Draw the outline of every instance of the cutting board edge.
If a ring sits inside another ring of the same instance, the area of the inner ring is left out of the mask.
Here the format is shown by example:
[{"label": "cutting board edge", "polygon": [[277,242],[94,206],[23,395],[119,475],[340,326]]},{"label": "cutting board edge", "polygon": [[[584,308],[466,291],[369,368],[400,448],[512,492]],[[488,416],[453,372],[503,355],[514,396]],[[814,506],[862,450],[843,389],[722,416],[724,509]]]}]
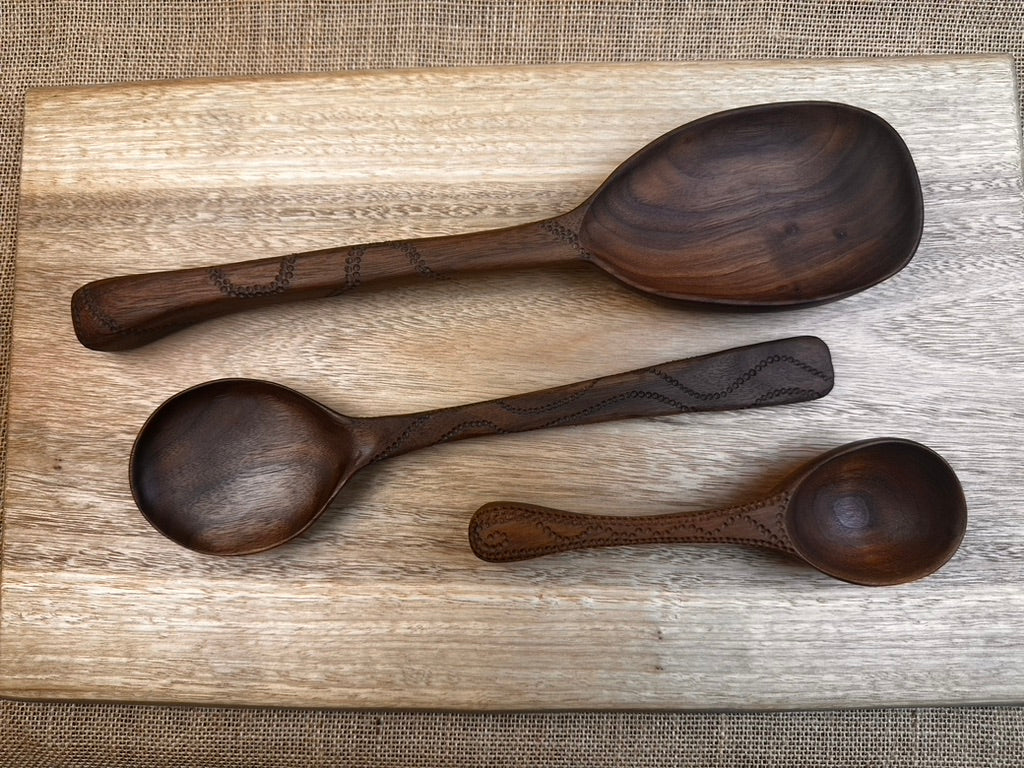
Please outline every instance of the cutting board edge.
[{"label": "cutting board edge", "polygon": [[950,62],[1002,62],[1012,74],[1014,65],[1013,55],[1006,53],[979,53],[958,55],[940,54],[916,54],[904,56],[831,56],[784,59],[733,58],[725,59],[671,59],[624,61],[578,61],[555,63],[515,63],[470,65],[446,67],[411,66],[391,68],[288,72],[264,75],[221,75],[187,78],[173,78],[105,83],[101,82],[61,86],[40,86],[27,89],[25,115],[27,121],[31,107],[38,101],[53,97],[109,91],[157,88],[224,86],[258,83],[271,85],[299,81],[375,78],[392,76],[398,78],[419,75],[435,77],[455,77],[469,73],[513,74],[517,72],[550,72],[569,70],[594,71],[684,69],[748,68],[752,66],[779,69],[799,69],[811,67],[847,67],[879,64],[886,66],[896,63],[920,64]]},{"label": "cutting board edge", "polygon": [[387,711],[423,712],[476,712],[492,714],[583,712],[723,712],[750,713],[757,712],[846,711],[875,708],[893,709],[904,708],[961,707],[1011,707],[1024,705],[1024,693],[1002,696],[921,699],[912,696],[901,699],[872,697],[848,698],[839,703],[824,697],[791,700],[784,704],[771,701],[753,701],[748,704],[713,706],[675,702],[639,703],[632,699],[595,705],[574,701],[552,703],[540,700],[510,707],[495,703],[470,702],[438,706],[406,702],[383,701],[370,703],[292,702],[278,698],[257,698],[241,703],[230,698],[206,697],[152,697],[126,698],[80,695],[50,695],[43,692],[21,692],[4,685],[4,679],[0,677],[0,699],[29,703],[96,705],[165,706],[231,708],[240,709],[261,708],[311,709],[360,712]]}]

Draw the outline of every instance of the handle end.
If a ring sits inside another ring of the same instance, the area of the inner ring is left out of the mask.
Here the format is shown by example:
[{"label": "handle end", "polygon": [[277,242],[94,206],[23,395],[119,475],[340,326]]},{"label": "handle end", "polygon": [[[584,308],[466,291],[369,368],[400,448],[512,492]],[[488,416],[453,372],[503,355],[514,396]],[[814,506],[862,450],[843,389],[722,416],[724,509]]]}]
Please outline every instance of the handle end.
[{"label": "handle end", "polygon": [[587,546],[586,540],[594,523],[583,516],[535,505],[514,502],[496,501],[481,506],[470,519],[468,534],[471,549],[478,558],[490,562],[512,562]]},{"label": "handle end", "polygon": [[822,398],[829,394],[834,386],[834,371],[829,347],[822,339],[809,335],[782,339],[737,349],[735,361],[742,370],[731,386],[730,393],[720,401],[723,407],[761,407],[805,402]]},{"label": "handle end", "polygon": [[807,387],[812,399],[820,398],[829,394],[834,387],[834,369],[830,349],[824,340],[815,336],[807,335],[785,340],[791,347],[792,364],[800,368],[807,377]]},{"label": "handle end", "polygon": [[109,293],[105,290],[108,280],[98,280],[79,287],[72,295],[70,305],[72,324],[77,338],[82,345],[95,351],[118,351],[136,348],[162,337],[177,328],[169,326],[126,326],[117,319],[117,308],[111,306]]},{"label": "handle end", "polygon": [[196,267],[168,271],[115,276],[94,281],[80,287],[71,297],[71,317],[78,340],[88,348],[101,351],[127,350],[139,347],[194,324],[240,310],[264,306],[292,299],[326,295],[321,291],[308,288],[303,292],[288,287],[294,282],[294,260],[299,256],[286,256],[223,265],[219,267]]}]

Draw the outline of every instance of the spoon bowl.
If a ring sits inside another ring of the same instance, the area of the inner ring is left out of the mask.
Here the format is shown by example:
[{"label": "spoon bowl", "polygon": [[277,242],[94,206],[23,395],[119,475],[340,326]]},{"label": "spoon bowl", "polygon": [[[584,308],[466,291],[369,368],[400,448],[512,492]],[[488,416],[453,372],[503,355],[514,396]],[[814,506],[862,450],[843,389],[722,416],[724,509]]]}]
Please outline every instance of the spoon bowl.
[{"label": "spoon bowl", "polygon": [[469,525],[470,544],[479,558],[494,562],[512,561],[583,548],[648,543],[740,543],[784,552],[837,579],[868,586],[894,585],[916,580],[933,573],[950,559],[961,543],[967,524],[967,508],[962,488],[954,471],[940,455],[920,443],[898,438],[880,438],[847,444],[825,454],[791,474],[768,498],[746,505],[702,512],[643,516],[587,515],[514,502],[493,502],[478,509]]},{"label": "spoon bowl", "polygon": [[367,464],[444,442],[481,436],[634,417],[769,406],[801,402],[825,396],[834,382],[828,347],[816,337],[797,337],[742,347],[532,393],[413,414],[359,418],[342,415],[293,390],[271,382],[248,379],[222,379],[190,388],[170,398],[149,417],[136,438],[129,461],[129,480],[135,502],[148,521],[171,540],[201,552],[226,555],[254,553],[282,544],[308,528],[327,508],[348,480]]},{"label": "spoon bowl", "polygon": [[291,389],[256,380],[224,379],[188,389],[166,402],[147,421],[134,444],[130,462],[130,481],[136,504],[150,523],[174,541],[196,550],[215,553],[255,552],[301,533],[330,502],[346,481],[356,463],[356,439],[346,419]]},{"label": "spoon bowl", "polygon": [[878,115],[853,106],[829,102],[790,102],[743,107],[706,116],[661,136],[626,160],[583,202],[565,214],[501,229],[421,239],[353,245],[205,267],[103,278],[79,287],[70,301],[75,334],[85,346],[102,351],[137,347],[186,326],[236,311],[412,280],[437,280],[460,274],[587,262],[643,293],[691,303],[768,308],[807,306],[848,296],[894,275],[908,263],[917,248],[923,225],[922,191],[913,159],[901,136]]},{"label": "spoon bowl", "polygon": [[958,548],[966,529],[966,503],[958,477],[945,460],[931,449],[914,442],[890,438],[850,444],[826,455],[793,484],[785,518],[787,534],[798,556],[822,572],[853,583],[881,585],[912,581],[929,574],[946,562]]},{"label": "spoon bowl", "polygon": [[659,138],[619,166],[588,202],[579,229],[580,244],[604,270],[637,289],[669,298],[701,303],[771,307],[806,305],[838,299],[879,283],[903,268],[915,252],[923,227],[923,202],[917,172],[906,145],[892,127],[872,113],[851,106],[816,102],[795,102],[726,111],[698,119]]}]

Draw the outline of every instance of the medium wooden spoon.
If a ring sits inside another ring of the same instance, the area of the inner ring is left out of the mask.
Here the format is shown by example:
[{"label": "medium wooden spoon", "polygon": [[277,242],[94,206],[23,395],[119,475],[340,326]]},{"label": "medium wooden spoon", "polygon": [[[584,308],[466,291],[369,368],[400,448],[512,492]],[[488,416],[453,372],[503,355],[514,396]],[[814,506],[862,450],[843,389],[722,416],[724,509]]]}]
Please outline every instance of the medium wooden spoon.
[{"label": "medium wooden spoon", "polygon": [[224,555],[252,553],[274,547],[296,536],[321,515],[348,480],[367,464],[450,440],[617,419],[695,411],[748,408],[799,402],[822,397],[832,389],[833,375],[828,346],[813,336],[763,343],[518,396],[414,414],[357,419],[334,412],[296,391],[265,381],[229,378],[193,387],[169,399],[146,421],[135,442],[130,461],[130,485],[137,505],[150,523],[176,542],[199,551]]},{"label": "medium wooden spoon", "polygon": [[492,562],[521,560],[548,554],[592,547],[652,543],[729,543],[746,544],[784,552],[835,578],[868,586],[894,585],[922,578],[940,568],[956,551],[966,530],[967,512],[964,495],[956,474],[941,456],[917,442],[893,438],[881,438],[851,443],[828,452],[791,475],[772,496],[750,504],[711,511],[644,516],[610,516],[573,513],[527,504],[496,502],[481,507],[470,520],[469,539],[475,555]]},{"label": "medium wooden spoon", "polygon": [[919,179],[908,149],[894,129],[873,113],[847,105],[825,102],[796,102],[747,107],[714,114],[685,125],[657,139],[620,165],[588,199],[571,211],[552,218],[497,230],[424,239],[350,246],[222,265],[102,279],[78,288],[71,300],[72,321],[81,344],[97,350],[135,348],[188,325],[236,311],[301,299],[324,297],[360,287],[410,278],[442,279],[457,273],[588,261],[639,291],[691,302],[756,307],[789,307],[835,300],[871,286],[903,269],[915,251],[922,231],[923,209]]}]

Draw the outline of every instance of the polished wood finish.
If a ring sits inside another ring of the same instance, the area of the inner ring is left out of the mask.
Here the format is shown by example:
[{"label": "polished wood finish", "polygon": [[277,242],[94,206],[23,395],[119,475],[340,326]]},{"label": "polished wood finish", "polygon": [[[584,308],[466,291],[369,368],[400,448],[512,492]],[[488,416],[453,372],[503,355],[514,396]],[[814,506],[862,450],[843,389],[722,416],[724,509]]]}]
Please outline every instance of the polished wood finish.
[{"label": "polished wood finish", "polygon": [[250,554],[280,545],[302,532],[323,513],[352,475],[370,463],[453,440],[628,418],[773,406],[818,399],[831,391],[834,381],[829,347],[817,337],[801,337],[757,344],[497,400],[410,414],[365,419],[341,415],[293,390],[266,381],[230,379],[206,383],[182,392],[160,406],[143,426],[131,454],[130,481],[136,502],[150,523],[174,541],[201,552],[224,555]]},{"label": "polished wood finish", "polygon": [[[130,84],[27,94],[13,334],[0,608],[0,694],[16,698],[306,707],[501,710],[793,709],[1020,702],[1024,684],[1024,591],[1020,589],[1024,512],[1019,486],[1024,382],[1024,308],[1020,288],[1024,230],[1012,65],[1006,58],[676,63],[339,74],[272,79]],[[91,352],[76,340],[67,313],[74,289],[104,276],[205,265],[344,242],[369,242],[499,228],[572,208],[640,145],[700,116],[738,105],[824,98],[863,105],[892,124],[910,147],[922,182],[927,220],[918,252],[901,273],[855,296],[794,312],[712,312],[640,295],[585,264],[483,274],[265,308],[197,325],[140,348],[113,354]],[[754,342],[814,333],[831,346],[836,377],[834,392],[813,403],[752,410],[660,416],[451,442],[367,467],[305,534],[263,554],[231,558],[198,554],[157,534],[134,505],[126,472],[137,430],[160,402],[199,382],[234,376],[272,380],[360,418],[421,411],[530,391]],[[837,444],[885,434],[911,438],[937,449],[959,473],[970,508],[970,527],[955,557],[932,577],[885,590],[854,587],[772,552],[725,546],[622,548],[543,558],[514,567],[478,560],[465,541],[468,519],[487,500],[512,498],[553,508],[646,515],[732,504],[767,493],[775,478]]]},{"label": "polished wood finish", "polygon": [[799,470],[769,496],[758,501],[717,510],[645,516],[614,516],[581,514],[516,502],[492,502],[479,508],[469,523],[469,541],[476,556],[492,562],[514,561],[586,548],[643,544],[726,543],[754,546],[784,552],[840,580],[868,586],[890,586],[920,579],[935,572],[950,559],[960,545],[967,526],[967,505],[959,479],[945,460],[926,446],[905,439],[877,438],[840,446]]},{"label": "polished wood finish", "polygon": [[890,125],[870,111],[835,102],[795,102],[739,108],[707,116],[661,136],[618,167],[592,196],[567,214],[509,228],[450,236],[349,246],[216,266],[100,279],[76,290],[70,310],[77,335],[85,346],[100,350],[131,349],[191,324],[238,311],[290,301],[331,296],[363,287],[411,279],[443,280],[460,273],[588,261],[638,290],[673,299],[726,305],[792,307],[838,299],[874,285],[901,270],[916,251],[924,222],[919,176],[905,143]]}]

